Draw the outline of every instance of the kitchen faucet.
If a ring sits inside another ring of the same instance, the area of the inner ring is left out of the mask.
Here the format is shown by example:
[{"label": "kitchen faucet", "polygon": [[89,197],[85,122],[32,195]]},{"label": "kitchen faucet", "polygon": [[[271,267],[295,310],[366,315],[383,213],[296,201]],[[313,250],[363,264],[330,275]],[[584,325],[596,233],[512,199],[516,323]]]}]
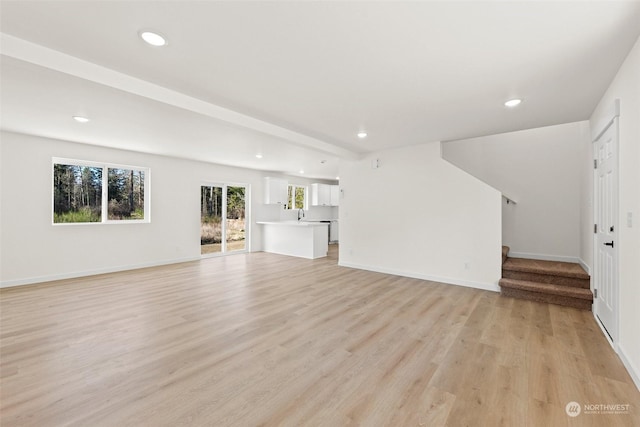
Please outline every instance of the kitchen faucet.
[{"label": "kitchen faucet", "polygon": [[299,221],[303,218],[305,217],[304,211],[301,207],[301,209],[298,209],[298,221]]}]

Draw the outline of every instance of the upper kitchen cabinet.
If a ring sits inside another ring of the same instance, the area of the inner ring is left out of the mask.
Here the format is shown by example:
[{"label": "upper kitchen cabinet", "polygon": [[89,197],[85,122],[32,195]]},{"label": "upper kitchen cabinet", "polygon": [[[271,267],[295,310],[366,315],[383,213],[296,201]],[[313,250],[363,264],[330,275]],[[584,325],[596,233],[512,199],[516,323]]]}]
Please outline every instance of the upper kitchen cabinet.
[{"label": "upper kitchen cabinet", "polygon": [[337,185],[331,185],[330,188],[330,202],[331,206],[339,206],[339,186]]},{"label": "upper kitchen cabinet", "polygon": [[315,183],[311,185],[311,206],[338,206],[339,200],[339,191],[337,185],[331,185],[325,184]]},{"label": "upper kitchen cabinet", "polygon": [[330,206],[330,186],[326,184],[315,183],[311,185],[311,206]]},{"label": "upper kitchen cabinet", "polygon": [[265,189],[264,196],[265,194],[264,203],[267,204],[276,204],[283,205],[287,204],[287,197],[288,183],[285,179],[269,177],[263,179],[265,184]]}]

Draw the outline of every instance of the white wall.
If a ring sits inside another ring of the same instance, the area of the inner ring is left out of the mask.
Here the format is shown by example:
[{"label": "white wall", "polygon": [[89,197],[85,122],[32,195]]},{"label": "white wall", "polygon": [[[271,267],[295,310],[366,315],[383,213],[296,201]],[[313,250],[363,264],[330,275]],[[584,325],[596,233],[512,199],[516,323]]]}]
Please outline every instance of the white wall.
[{"label": "white wall", "polygon": [[[500,193],[440,158],[440,143],[430,143],[412,147],[377,152],[362,160],[342,163],[340,169],[340,184],[343,194],[340,200],[340,265],[487,289],[498,290],[497,283],[500,277],[501,248]],[[379,169],[371,169],[371,158],[379,158]]]},{"label": "white wall", "polygon": [[[1,197],[0,218],[0,282],[4,286],[42,281],[186,260],[198,259],[200,255],[200,232],[199,225],[200,183],[205,182],[228,182],[249,184],[251,189],[250,208],[252,222],[259,220],[278,220],[280,215],[279,206],[263,206],[263,173],[256,171],[74,143],[4,132],[0,136],[0,193]],[[52,225],[52,157],[58,157],[147,167],[151,168],[151,224]],[[261,228],[254,225],[250,236],[251,251],[261,250]]]},{"label": "white wall", "polygon": [[584,152],[590,145],[588,122],[578,122],[443,143],[443,158],[492,186],[516,201],[516,205],[503,202],[503,217],[502,242],[511,248],[511,255],[565,261],[578,261],[581,255],[581,181],[584,169]]},{"label": "white wall", "polygon": [[[597,132],[612,107],[615,99],[620,99],[619,134],[619,233],[617,242],[619,249],[619,298],[620,304],[619,323],[620,327],[618,349],[623,361],[634,377],[636,384],[640,389],[640,334],[638,330],[640,323],[640,252],[640,40],[639,38],[592,115],[590,120],[593,133]],[[627,223],[627,215],[630,211],[634,221],[630,227]]]}]

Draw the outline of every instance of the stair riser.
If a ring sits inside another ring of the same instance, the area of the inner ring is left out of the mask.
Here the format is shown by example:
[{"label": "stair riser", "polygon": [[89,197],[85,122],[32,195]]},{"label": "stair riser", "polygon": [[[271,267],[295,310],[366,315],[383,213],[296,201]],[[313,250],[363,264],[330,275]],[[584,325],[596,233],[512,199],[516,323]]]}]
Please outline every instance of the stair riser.
[{"label": "stair riser", "polygon": [[533,301],[547,303],[571,307],[583,310],[591,310],[592,302],[588,300],[563,296],[533,292],[518,289],[502,288],[501,293],[504,296]]},{"label": "stair riser", "polygon": [[503,269],[502,272],[502,278],[520,280],[559,285],[586,289],[590,289],[590,280],[552,275],[507,270]]}]

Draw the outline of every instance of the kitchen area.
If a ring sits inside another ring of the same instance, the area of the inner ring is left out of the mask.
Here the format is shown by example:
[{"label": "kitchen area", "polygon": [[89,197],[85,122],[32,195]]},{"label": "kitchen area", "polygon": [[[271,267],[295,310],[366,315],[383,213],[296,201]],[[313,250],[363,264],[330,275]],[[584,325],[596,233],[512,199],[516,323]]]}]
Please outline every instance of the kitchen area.
[{"label": "kitchen area", "polygon": [[277,212],[277,217],[269,221],[257,221],[256,224],[262,228],[262,246],[264,251],[274,253],[311,259],[326,257],[328,252],[329,245],[339,244],[339,233],[338,210],[340,195],[340,190],[338,184],[323,182],[316,182],[309,184],[298,184],[279,177],[265,177],[264,182],[264,205],[273,205]]}]

